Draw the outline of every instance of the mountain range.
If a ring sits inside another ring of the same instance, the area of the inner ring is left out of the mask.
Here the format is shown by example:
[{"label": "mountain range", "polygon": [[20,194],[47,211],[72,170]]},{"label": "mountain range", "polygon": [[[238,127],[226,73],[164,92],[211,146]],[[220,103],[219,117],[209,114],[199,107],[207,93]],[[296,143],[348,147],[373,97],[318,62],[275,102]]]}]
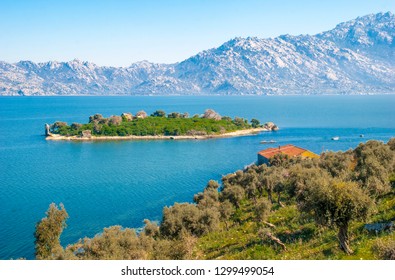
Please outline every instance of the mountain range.
[{"label": "mountain range", "polygon": [[314,35],[284,35],[274,38],[263,39],[254,37],[242,38],[238,37],[228,41],[216,48],[203,51],[181,62],[172,64],[159,64],[146,61],[134,63],[128,67],[102,67],[90,62],[79,61],[35,63],[30,61],[22,61],[15,63],[0,62],[0,95],[168,95],[172,94],[187,95],[209,94],[238,95],[246,94],[261,95],[286,94],[362,94],[395,93],[395,16],[390,12],[363,16],[350,21],[338,24],[334,29]]}]

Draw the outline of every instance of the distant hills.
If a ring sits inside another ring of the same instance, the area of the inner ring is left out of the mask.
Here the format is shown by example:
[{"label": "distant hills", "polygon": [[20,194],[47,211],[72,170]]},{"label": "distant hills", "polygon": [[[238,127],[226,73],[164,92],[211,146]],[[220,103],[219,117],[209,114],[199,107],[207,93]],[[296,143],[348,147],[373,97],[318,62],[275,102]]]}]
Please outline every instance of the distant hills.
[{"label": "distant hills", "polygon": [[256,95],[275,94],[362,94],[395,93],[395,15],[388,12],[363,16],[347,22],[338,24],[334,29],[314,35],[301,35],[297,36],[285,35],[274,38],[262,39],[254,37],[232,39],[219,47],[203,51],[181,62],[173,64],[158,64],[145,61],[135,63],[128,67],[101,67],[89,62],[78,61],[35,63],[28,61],[22,61],[13,64],[0,61],[0,95],[120,95],[219,94],[230,95],[252,94]]}]

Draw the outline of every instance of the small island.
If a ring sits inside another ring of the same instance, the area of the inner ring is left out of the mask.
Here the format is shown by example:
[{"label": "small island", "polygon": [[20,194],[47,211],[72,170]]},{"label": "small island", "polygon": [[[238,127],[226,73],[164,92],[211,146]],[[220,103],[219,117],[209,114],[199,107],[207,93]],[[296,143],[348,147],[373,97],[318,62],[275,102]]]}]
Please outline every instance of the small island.
[{"label": "small island", "polygon": [[238,117],[232,118],[220,115],[212,109],[208,109],[201,115],[195,115],[190,117],[188,113],[182,113],[174,112],[167,114],[162,110],[158,110],[149,115],[143,111],[139,111],[134,115],[130,113],[124,113],[120,116],[111,116],[105,119],[100,113],[89,117],[89,122],[85,124],[73,123],[70,125],[64,122],[58,121],[50,125],[45,124],[45,132],[46,140],[77,140],[84,141],[95,140],[158,139],[168,139],[172,140],[181,139],[202,139],[239,136],[254,134],[263,131],[274,131],[278,130],[278,126],[271,122],[261,124],[259,120],[253,118],[250,122],[246,119]]}]

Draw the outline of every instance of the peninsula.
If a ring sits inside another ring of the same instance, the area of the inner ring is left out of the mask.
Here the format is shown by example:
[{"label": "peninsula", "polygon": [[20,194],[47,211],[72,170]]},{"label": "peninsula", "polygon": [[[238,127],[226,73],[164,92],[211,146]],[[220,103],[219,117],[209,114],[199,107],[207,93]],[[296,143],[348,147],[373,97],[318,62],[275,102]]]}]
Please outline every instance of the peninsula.
[{"label": "peninsula", "polygon": [[190,117],[188,113],[182,113],[174,112],[167,114],[163,110],[158,110],[149,115],[143,111],[139,111],[134,115],[130,113],[124,113],[120,116],[111,116],[105,119],[100,113],[89,117],[89,122],[85,124],[73,123],[70,125],[64,122],[58,121],[50,125],[46,123],[45,130],[46,140],[72,140],[81,141],[104,140],[140,140],[169,139],[173,140],[180,139],[202,139],[226,137],[231,137],[254,134],[263,131],[274,131],[278,130],[278,126],[271,122],[261,124],[259,120],[253,118],[250,122],[246,119],[238,117],[232,118],[220,115],[212,109],[208,109],[201,115],[195,115]]}]

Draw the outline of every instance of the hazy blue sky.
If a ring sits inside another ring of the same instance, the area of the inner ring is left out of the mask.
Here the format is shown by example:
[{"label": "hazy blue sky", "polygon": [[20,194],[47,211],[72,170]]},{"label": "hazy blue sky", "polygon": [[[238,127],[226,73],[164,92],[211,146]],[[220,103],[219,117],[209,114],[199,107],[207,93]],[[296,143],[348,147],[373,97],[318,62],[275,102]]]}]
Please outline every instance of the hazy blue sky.
[{"label": "hazy blue sky", "polygon": [[76,58],[93,62],[99,65],[127,66],[136,61],[147,60],[154,62],[171,63],[183,60],[205,49],[217,47],[229,39],[240,36],[274,37],[283,34],[312,34],[331,29],[338,23],[371,13],[391,11],[395,13],[395,0],[334,0],[330,1],[304,0],[241,0],[237,1],[227,0],[161,0],[128,0],[96,1],[84,0],[75,1],[47,0],[0,0],[0,60],[11,62],[22,60],[32,60],[36,62],[42,62],[50,60],[67,61]]}]

